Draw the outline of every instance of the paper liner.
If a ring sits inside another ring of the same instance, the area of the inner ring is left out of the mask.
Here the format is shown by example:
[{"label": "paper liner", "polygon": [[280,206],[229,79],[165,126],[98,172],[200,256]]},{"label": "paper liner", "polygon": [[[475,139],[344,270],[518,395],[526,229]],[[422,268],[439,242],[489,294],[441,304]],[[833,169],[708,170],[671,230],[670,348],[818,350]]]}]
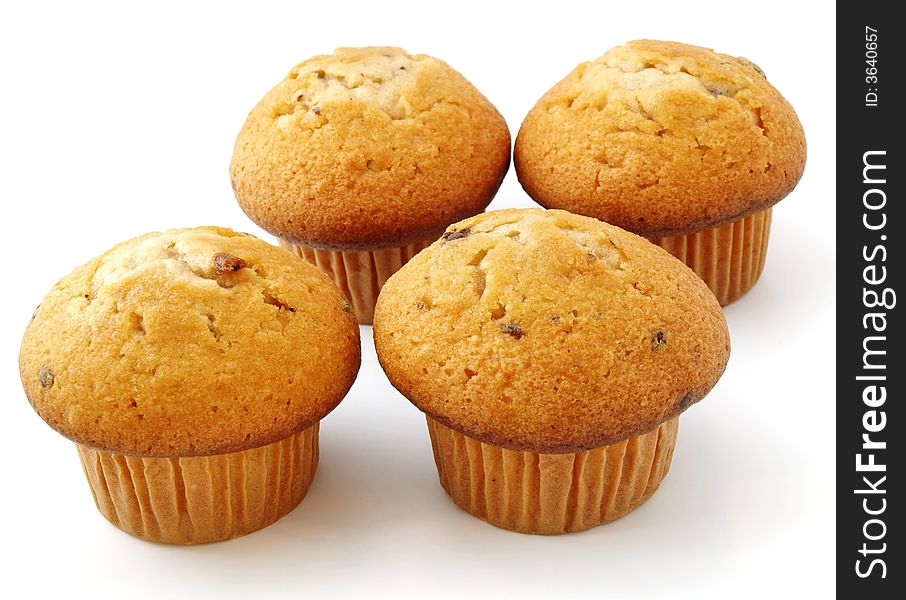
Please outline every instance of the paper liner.
[{"label": "paper liner", "polygon": [[111,523],[130,534],[149,540],[177,544],[193,544],[226,540],[258,530],[274,522],[289,512],[304,498],[317,467],[319,423],[307,429],[269,445],[234,453],[199,457],[159,458],[134,457],[98,450],[78,444],[77,449],[98,509]]},{"label": "paper liner", "polygon": [[556,534],[584,530],[619,518],[641,504],[653,494],[668,471],[678,430],[678,417],[668,420],[652,431],[615,444],[577,453],[547,454],[509,450],[482,442],[451,429],[428,417],[428,426],[441,485],[460,508],[498,527],[523,533]]},{"label": "paper liner", "polygon": [[762,272],[764,266],[770,229],[772,209],[768,208],[727,224],[688,235],[649,238],[685,263],[702,278],[715,295],[723,307],[740,297],[755,284]]},{"label": "paper liner", "polygon": [[335,251],[294,244],[285,240],[279,240],[281,246],[308,261],[330,276],[339,287],[351,304],[359,323],[364,324],[372,324],[375,304],[381,288],[388,278],[396,272],[417,253],[436,240],[432,238],[404,246],[387,248],[371,251]]}]

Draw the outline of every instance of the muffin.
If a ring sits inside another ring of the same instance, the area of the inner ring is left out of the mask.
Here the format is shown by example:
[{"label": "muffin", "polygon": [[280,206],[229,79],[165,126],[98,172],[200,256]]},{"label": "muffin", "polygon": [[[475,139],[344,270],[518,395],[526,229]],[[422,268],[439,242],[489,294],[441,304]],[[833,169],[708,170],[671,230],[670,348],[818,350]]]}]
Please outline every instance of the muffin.
[{"label": "muffin", "polygon": [[360,363],[359,331],[347,301],[329,279],[312,266],[256,238],[227,229],[206,227],[147,234],[120,244],[61,279],[41,302],[23,336],[19,362],[21,379],[30,404],[49,425],[75,443],[98,509],[112,524],[133,535],[158,542],[189,544],[225,540],[263,528],[293,509],[304,497],[317,467],[319,421],[337,405],[353,383]]},{"label": "muffin", "polygon": [[425,413],[441,485],[459,507],[496,526],[525,533],[554,534],[586,529],[621,517],[653,495],[670,466],[680,413],[706,395],[724,371],[729,352],[728,328],[714,295],[691,270],[658,246],[611,225],[559,210],[522,209],[491,212],[458,222],[387,281],[377,303],[374,326],[376,353],[392,385]]},{"label": "muffin", "polygon": [[460,74],[440,60],[424,55],[410,55],[400,48],[340,48],[331,55],[317,56],[299,64],[253,108],[237,138],[230,170],[233,188],[240,206],[253,221],[279,238],[281,245],[318,266],[334,279],[351,303],[360,323],[370,324],[378,290],[393,272],[437,237],[451,223],[483,211],[496,192],[509,166],[510,138],[506,122],[489,101]]},{"label": "muffin", "polygon": [[598,218],[651,239],[685,262],[708,284],[723,306],[734,301],[754,285],[763,270],[770,227],[772,206],[792,191],[802,174],[806,158],[805,134],[793,109],[752,62],[699,47],[669,42],[643,40],[610,50],[595,61],[580,64],[539,100],[522,123],[513,153],[518,177],[525,190],[540,204]]}]

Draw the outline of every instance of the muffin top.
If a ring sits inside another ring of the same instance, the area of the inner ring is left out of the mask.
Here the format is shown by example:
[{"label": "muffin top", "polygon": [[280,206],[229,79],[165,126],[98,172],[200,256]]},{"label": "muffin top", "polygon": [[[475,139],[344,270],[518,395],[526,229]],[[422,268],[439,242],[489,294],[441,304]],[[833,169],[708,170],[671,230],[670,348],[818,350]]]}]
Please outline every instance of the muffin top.
[{"label": "muffin top", "polygon": [[400,48],[340,48],[331,55],[317,56],[299,64],[253,108],[237,138],[230,170],[233,188],[243,210],[261,227],[282,238],[316,247],[351,250],[397,246],[438,235],[448,224],[482,211],[494,196],[509,165],[510,137],[505,121],[490,102],[459,73],[440,60],[424,55],[410,55]]},{"label": "muffin top", "polygon": [[25,332],[20,353],[20,374],[28,399],[42,418],[60,433],[81,444],[132,456],[197,456],[238,451],[271,443],[308,427],[333,409],[346,394],[358,371],[360,356],[359,329],[340,290],[313,266],[254,237],[220,228],[205,227],[152,233],[122,243],[61,279],[41,302]]},{"label": "muffin top", "polygon": [[703,282],[682,263],[649,241],[599,221],[558,210],[523,209],[490,212],[454,224],[439,240],[411,260],[385,284],[377,302],[373,332],[378,357],[392,384],[424,412],[447,426],[485,442],[512,449],[539,452],[572,452],[602,446],[651,430],[705,396],[722,374],[729,355],[729,333],[719,304]]},{"label": "muffin top", "polygon": [[610,50],[595,61],[582,63],[540,99],[524,120],[516,140],[515,164],[522,187],[541,205],[592,216],[646,236],[685,234],[726,223],[775,204],[793,189],[803,172],[806,155],[804,133],[794,110],[766,78],[764,73],[750,61],[679,43],[643,40]]}]

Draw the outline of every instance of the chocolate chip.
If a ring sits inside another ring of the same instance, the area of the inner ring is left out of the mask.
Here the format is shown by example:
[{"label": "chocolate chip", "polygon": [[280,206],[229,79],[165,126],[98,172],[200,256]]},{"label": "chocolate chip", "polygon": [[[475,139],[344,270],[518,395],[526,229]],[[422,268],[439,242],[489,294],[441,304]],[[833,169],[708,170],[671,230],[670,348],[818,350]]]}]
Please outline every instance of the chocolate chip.
[{"label": "chocolate chip", "polygon": [[694,399],[692,392],[688,392],[679,400],[679,405],[682,410],[684,410],[690,406]]},{"label": "chocolate chip", "polygon": [[767,78],[764,72],[758,65],[744,57],[739,57],[738,60],[743,64],[751,68],[761,75],[761,76]]},{"label": "chocolate chip", "polygon": [[452,241],[458,239],[465,238],[471,234],[471,228],[467,227],[461,230],[457,230],[447,231],[443,233],[442,238],[445,241]]},{"label": "chocolate chip", "polygon": [[506,334],[510,335],[518,340],[525,334],[521,326],[515,323],[507,323],[501,325],[501,331]]},{"label": "chocolate chip", "polygon": [[247,266],[247,263],[242,259],[226,253],[216,253],[213,258],[214,270],[219,275],[235,272]]},{"label": "chocolate chip", "polygon": [[45,366],[40,370],[39,375],[39,381],[42,387],[47,388],[53,386],[55,379],[54,375],[50,368]]},{"label": "chocolate chip", "polygon": [[651,347],[653,351],[658,351],[664,348],[667,344],[666,335],[664,331],[661,330],[657,330],[652,333],[651,338]]},{"label": "chocolate chip", "polygon": [[319,106],[315,106],[311,108],[311,112],[315,114],[316,115],[320,115],[321,113],[321,109]]}]

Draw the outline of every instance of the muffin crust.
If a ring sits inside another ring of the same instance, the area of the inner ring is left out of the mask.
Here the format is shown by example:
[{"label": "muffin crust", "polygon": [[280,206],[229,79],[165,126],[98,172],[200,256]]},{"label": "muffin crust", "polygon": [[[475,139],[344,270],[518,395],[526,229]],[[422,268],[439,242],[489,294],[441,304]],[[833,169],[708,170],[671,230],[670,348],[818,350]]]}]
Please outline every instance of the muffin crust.
[{"label": "muffin crust", "polygon": [[306,429],[333,409],[350,389],[360,363],[359,331],[349,306],[337,288],[319,270],[256,238],[221,228],[204,227],[147,234],[123,243],[77,269],[58,282],[41,303],[26,330],[20,353],[20,374],[29,401],[44,420],[63,435],[92,448],[139,456],[195,456],[228,453],[265,445]]},{"label": "muffin crust", "polygon": [[603,446],[649,431],[685,410],[709,391],[723,372],[729,353],[729,335],[720,307],[703,282],[677,259],[642,238],[596,220],[556,210],[500,210],[467,219],[450,227],[437,242],[416,256],[384,285],[375,312],[374,335],[378,358],[393,385],[423,411],[442,424],[484,442],[509,449],[548,453],[573,452]]},{"label": "muffin crust", "polygon": [[596,60],[580,64],[540,99],[524,120],[516,140],[514,159],[518,176],[525,190],[541,205],[592,216],[648,237],[690,233],[729,222],[773,205],[791,192],[803,173],[806,155],[804,133],[794,110],[752,62],[703,48],[671,42],[640,40],[610,50]]},{"label": "muffin crust", "polygon": [[402,245],[438,235],[448,224],[482,211],[495,194],[509,165],[510,136],[504,119],[484,96],[448,64],[426,55],[410,55],[400,48],[340,48],[331,55],[314,57],[298,65],[254,107],[237,138],[230,170],[233,189],[243,210],[264,229],[291,242],[339,250],[363,250]]}]

